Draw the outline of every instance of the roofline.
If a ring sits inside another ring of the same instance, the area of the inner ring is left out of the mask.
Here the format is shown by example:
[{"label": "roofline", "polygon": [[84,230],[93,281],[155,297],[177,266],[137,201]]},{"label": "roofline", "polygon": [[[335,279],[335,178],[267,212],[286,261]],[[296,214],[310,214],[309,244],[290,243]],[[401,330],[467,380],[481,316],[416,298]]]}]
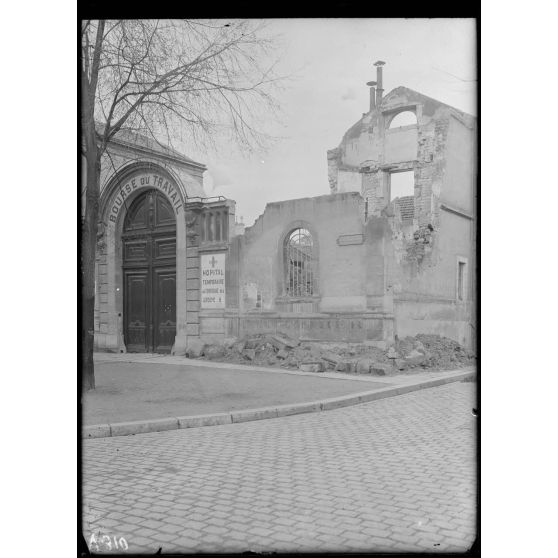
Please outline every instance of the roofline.
[{"label": "roofline", "polygon": [[203,171],[207,170],[207,166],[202,163],[199,163],[193,160],[178,155],[174,155],[155,150],[145,146],[129,142],[118,138],[113,137],[109,140],[108,145],[112,144],[121,146],[122,147],[138,151],[157,157],[165,159],[185,165],[195,167]]},{"label": "roofline", "polygon": [[476,119],[477,117],[446,103],[417,91],[408,87],[400,85],[391,90],[382,98],[382,102],[395,90],[400,88],[405,89],[413,93],[438,104],[449,108],[457,112],[470,118]]}]

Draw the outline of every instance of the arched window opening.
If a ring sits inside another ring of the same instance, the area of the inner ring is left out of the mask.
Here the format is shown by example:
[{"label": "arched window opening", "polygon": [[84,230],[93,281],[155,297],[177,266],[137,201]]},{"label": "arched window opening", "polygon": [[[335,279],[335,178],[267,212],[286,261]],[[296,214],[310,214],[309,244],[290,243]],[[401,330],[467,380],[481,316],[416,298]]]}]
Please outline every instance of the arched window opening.
[{"label": "arched window opening", "polygon": [[286,285],[286,294],[289,296],[298,297],[311,296],[315,294],[315,273],[314,275],[315,262],[313,250],[314,246],[313,240],[309,231],[303,228],[299,228],[292,231],[287,237],[285,245]]},{"label": "arched window opening", "polygon": [[390,129],[411,125],[417,125],[417,118],[415,113],[407,110],[408,111],[403,111],[395,115],[393,119],[390,121],[389,128]]}]

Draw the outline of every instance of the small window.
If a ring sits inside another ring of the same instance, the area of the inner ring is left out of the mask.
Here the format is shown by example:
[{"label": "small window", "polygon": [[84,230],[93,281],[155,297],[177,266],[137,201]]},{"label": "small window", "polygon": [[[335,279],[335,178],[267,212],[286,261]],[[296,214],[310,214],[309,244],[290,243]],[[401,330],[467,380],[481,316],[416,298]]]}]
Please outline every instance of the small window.
[{"label": "small window", "polygon": [[312,237],[309,231],[303,228],[299,228],[294,230],[287,236],[285,246],[286,284],[285,288],[287,296],[298,297],[311,296],[315,294],[315,274],[314,245]]},{"label": "small window", "polygon": [[463,301],[464,299],[464,289],[465,273],[465,269],[466,263],[462,261],[458,261],[458,266],[457,291],[457,296],[458,300]]}]

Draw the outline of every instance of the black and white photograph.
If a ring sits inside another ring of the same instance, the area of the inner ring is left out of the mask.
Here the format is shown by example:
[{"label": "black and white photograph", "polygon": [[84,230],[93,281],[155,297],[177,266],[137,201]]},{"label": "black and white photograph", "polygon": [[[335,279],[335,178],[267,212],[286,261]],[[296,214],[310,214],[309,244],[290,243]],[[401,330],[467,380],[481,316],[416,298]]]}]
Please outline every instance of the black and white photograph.
[{"label": "black and white photograph", "polygon": [[[479,307],[479,113],[478,22],[477,18],[317,18],[79,20],[79,310],[79,406],[81,555],[305,554],[477,553],[479,549]],[[506,87],[519,97],[520,85]]]}]

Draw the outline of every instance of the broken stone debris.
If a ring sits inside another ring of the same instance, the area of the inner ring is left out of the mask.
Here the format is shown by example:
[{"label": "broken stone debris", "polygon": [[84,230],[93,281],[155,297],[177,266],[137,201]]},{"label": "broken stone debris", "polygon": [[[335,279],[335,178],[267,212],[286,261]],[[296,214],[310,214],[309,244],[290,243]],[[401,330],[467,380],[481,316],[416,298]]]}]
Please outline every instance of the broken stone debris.
[{"label": "broken stone debris", "polygon": [[421,334],[396,340],[394,345],[385,350],[364,343],[324,342],[313,342],[297,340],[283,333],[247,335],[240,339],[228,337],[220,344],[206,344],[197,339],[192,339],[188,346],[188,357],[261,366],[272,366],[314,372],[335,371],[350,374],[367,374],[381,376],[387,376],[399,373],[410,373],[418,369],[452,369],[474,364],[474,356],[454,341],[438,335]]},{"label": "broken stone debris", "polygon": [[199,358],[204,354],[204,350],[207,344],[203,342],[198,338],[189,338],[187,343],[186,356],[190,358]]},{"label": "broken stone debris", "polygon": [[371,366],[374,364],[374,360],[368,359],[362,359],[357,362],[356,368],[356,372],[359,374],[369,374]]},{"label": "broken stone debris", "polygon": [[316,362],[304,362],[300,364],[299,368],[301,371],[310,372],[322,372],[324,371],[323,364],[320,360]]},{"label": "broken stone debris", "polygon": [[374,363],[370,369],[370,374],[378,376],[391,376],[395,374],[396,370],[393,365],[394,364],[388,363]]},{"label": "broken stone debris", "polygon": [[408,364],[415,365],[421,364],[426,359],[425,354],[415,349],[413,349],[405,356],[405,360]]},{"label": "broken stone debris", "polygon": [[211,360],[216,360],[221,358],[225,355],[226,349],[224,346],[216,345],[206,345],[204,349],[204,356]]}]

